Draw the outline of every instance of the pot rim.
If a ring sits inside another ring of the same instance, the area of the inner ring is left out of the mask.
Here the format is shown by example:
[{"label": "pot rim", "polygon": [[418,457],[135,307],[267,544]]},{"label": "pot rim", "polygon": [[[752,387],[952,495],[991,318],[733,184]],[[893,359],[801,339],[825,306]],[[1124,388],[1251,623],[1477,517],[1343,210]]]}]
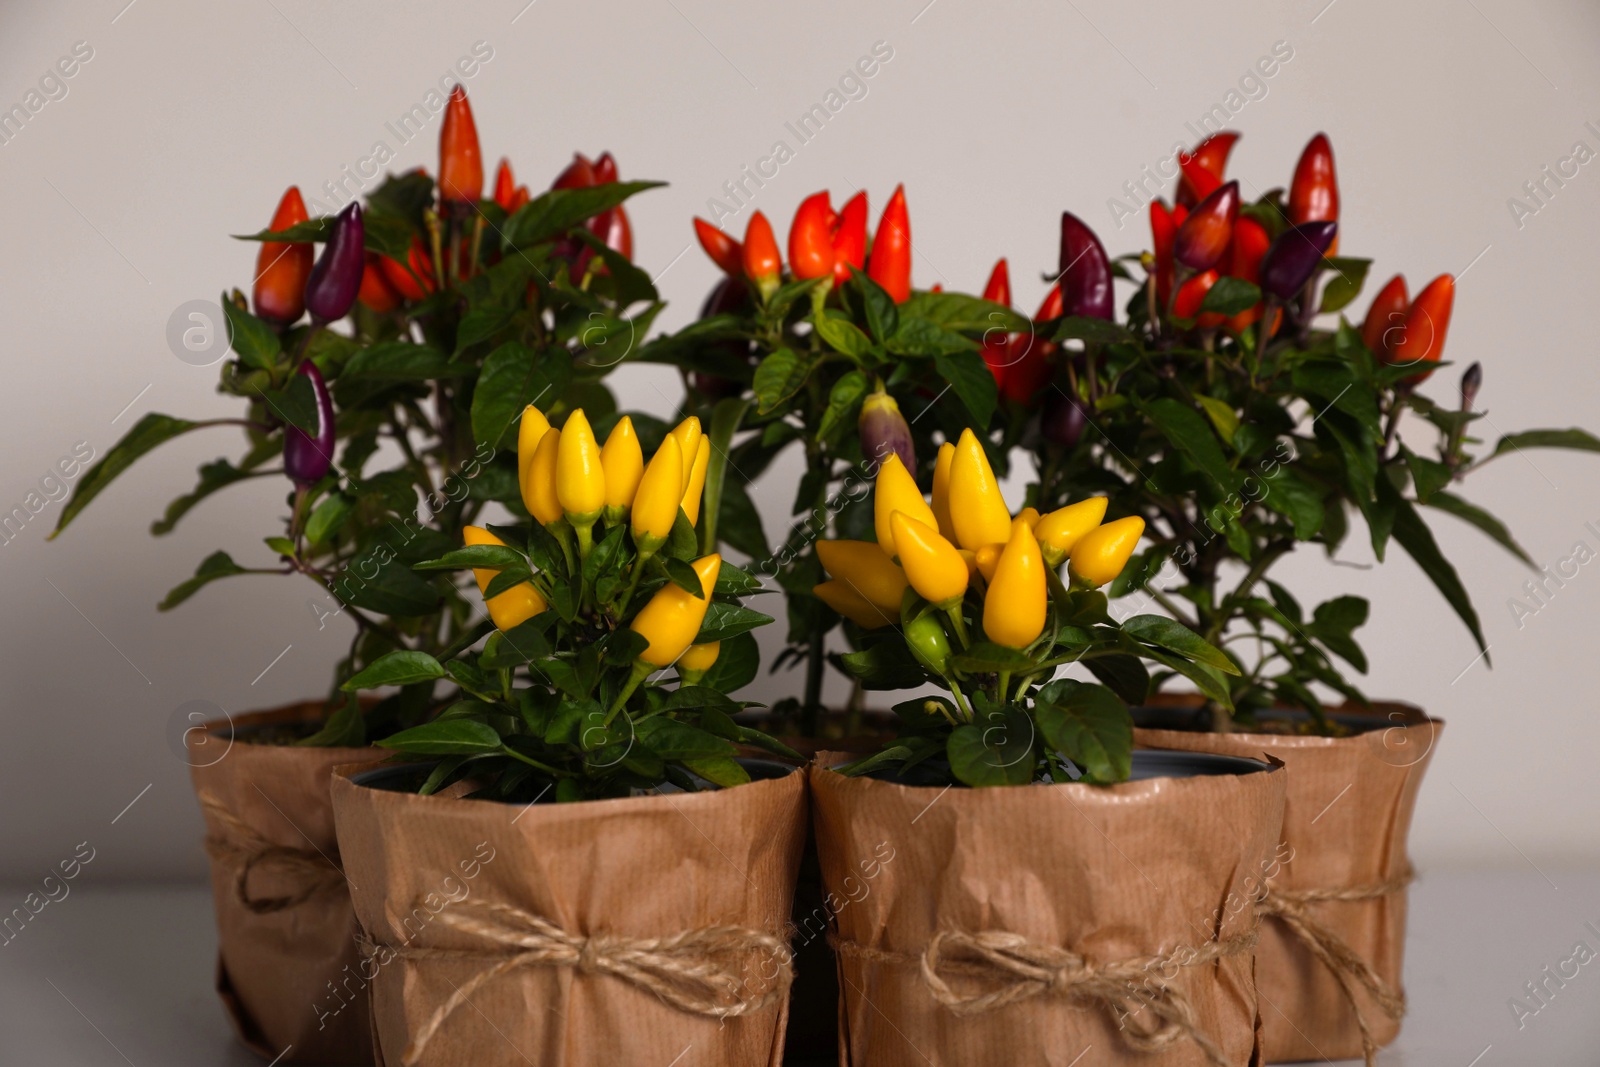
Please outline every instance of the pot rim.
[{"label": "pot rim", "polygon": [[[1230,754],[1193,752],[1188,750],[1147,747],[1133,750],[1134,773],[1123,782],[1097,785],[1083,782],[1031,782],[1016,786],[996,786],[972,787],[959,782],[938,781],[928,782],[902,781],[892,777],[868,773],[863,778],[904,788],[941,790],[951,788],[976,789],[1010,789],[1055,786],[1093,788],[1100,789],[1135,783],[1210,777],[1241,777],[1280,769],[1281,763]],[[822,762],[819,754],[818,769],[837,772],[833,766]]]}]

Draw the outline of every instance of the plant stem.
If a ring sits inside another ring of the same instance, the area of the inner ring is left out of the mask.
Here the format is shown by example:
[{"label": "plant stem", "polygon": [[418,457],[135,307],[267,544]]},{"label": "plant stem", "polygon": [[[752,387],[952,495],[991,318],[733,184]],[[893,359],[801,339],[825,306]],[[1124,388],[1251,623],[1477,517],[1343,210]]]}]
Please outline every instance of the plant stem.
[{"label": "plant stem", "polygon": [[636,661],[630,674],[629,680],[608,711],[604,721],[604,726],[609,726],[615,717],[622,709],[644,679],[650,674],[652,669],[651,665],[642,661]]},{"label": "plant stem", "polygon": [[955,630],[957,638],[963,650],[970,647],[970,636],[961,613],[961,605],[959,601],[946,609],[947,613]]},{"label": "plant stem", "polygon": [[700,518],[701,552],[706,555],[717,551],[717,536],[723,491],[731,458],[730,451],[732,440],[750,407],[750,401],[729,397],[717,403],[710,420],[708,468],[705,477]]}]

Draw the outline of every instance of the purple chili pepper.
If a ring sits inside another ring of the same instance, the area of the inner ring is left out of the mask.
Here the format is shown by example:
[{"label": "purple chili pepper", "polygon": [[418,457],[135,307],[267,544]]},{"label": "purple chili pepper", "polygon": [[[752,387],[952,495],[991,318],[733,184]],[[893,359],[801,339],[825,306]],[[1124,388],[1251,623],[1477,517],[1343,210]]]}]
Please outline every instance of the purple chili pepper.
[{"label": "purple chili pepper", "polygon": [[1069,397],[1058,389],[1052,389],[1047,393],[1041,420],[1041,434],[1051,443],[1070,448],[1079,441],[1087,422],[1087,417],[1081,402]]},{"label": "purple chili pepper", "polygon": [[1263,256],[1259,266],[1259,284],[1263,291],[1281,300],[1289,300],[1308,282],[1323,261],[1324,254],[1332,244],[1337,232],[1337,223],[1333,221],[1317,221],[1299,224],[1284,231],[1274,241]]},{"label": "purple chili pepper", "polygon": [[1173,254],[1176,261],[1191,270],[1203,272],[1217,265],[1228,250],[1240,203],[1238,181],[1230,181],[1215,190],[1192,209],[1174,235]]},{"label": "purple chili pepper", "polygon": [[313,362],[308,360],[299,367],[299,373],[309,377],[316,401],[317,415],[317,433],[313,438],[292,424],[286,425],[283,453],[285,472],[299,487],[306,488],[321,480],[331,466],[336,440],[333,403],[323,377]]},{"label": "purple chili pepper", "polygon": [[365,267],[364,227],[360,205],[354,201],[337,216],[320,258],[316,261],[307,283],[305,304],[317,323],[336,321],[348,314],[358,294]]},{"label": "purple chili pepper", "polygon": [[1102,243],[1089,227],[1071,212],[1063,212],[1061,222],[1060,257],[1060,281],[1064,315],[1111,320],[1114,315],[1112,274],[1110,262]]}]

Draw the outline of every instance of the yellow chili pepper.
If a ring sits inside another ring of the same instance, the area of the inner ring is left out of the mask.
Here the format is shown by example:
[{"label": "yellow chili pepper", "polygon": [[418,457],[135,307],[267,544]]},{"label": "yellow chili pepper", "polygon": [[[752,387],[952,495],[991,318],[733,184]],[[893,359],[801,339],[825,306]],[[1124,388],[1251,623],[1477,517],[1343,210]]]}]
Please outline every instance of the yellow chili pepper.
[{"label": "yellow chili pepper", "polygon": [[940,607],[947,608],[960,600],[965,593],[968,582],[968,568],[957,549],[931,526],[901,511],[895,511],[891,518],[895,546],[899,548],[900,561],[907,580],[923,598]]},{"label": "yellow chili pepper", "polygon": [[704,596],[699,598],[670,582],[657,591],[633,620],[631,628],[645,637],[650,643],[639,659],[657,668],[670,666],[690,647],[701,628],[720,569],[721,557],[716,553],[694,560],[692,565],[699,579]]},{"label": "yellow chili pepper", "polygon": [[998,561],[984,599],[983,623],[985,634],[993,642],[1013,648],[1024,648],[1040,636],[1045,625],[1048,599],[1046,569],[1037,541],[1025,524],[1018,524]]},{"label": "yellow chili pepper", "polygon": [[[522,582],[486,601],[486,607],[495,626],[502,631],[510,630],[545,611],[548,605],[534,586],[528,582]],[[469,546],[480,545],[504,546],[505,542],[486,529],[468,524],[463,531],[464,543]],[[494,568],[474,568],[474,576],[481,594],[500,572]]]},{"label": "yellow chili pepper", "polygon": [[532,464],[537,447],[550,427],[549,420],[532,404],[525,406],[519,425],[518,442],[518,465],[519,487],[528,484],[528,472]]},{"label": "yellow chili pepper", "polygon": [[605,479],[605,518],[608,524],[619,523],[632,503],[644,471],[644,460],[642,450],[630,418],[624,415],[610,433],[601,451],[601,463]]},{"label": "yellow chili pepper", "polygon": [[951,462],[948,498],[951,521],[959,545],[975,551],[987,544],[1010,540],[1011,517],[983,447],[971,430],[963,430]]},{"label": "yellow chili pepper", "polygon": [[881,611],[846,582],[838,578],[814,586],[813,593],[833,610],[865,629],[871,630],[893,625],[899,618],[898,608],[892,614]]},{"label": "yellow chili pepper", "polygon": [[986,582],[992,581],[999,559],[1005,547],[1005,543],[993,543],[982,546],[973,553],[975,567],[982,576]]},{"label": "yellow chili pepper", "polygon": [[939,532],[948,539],[954,541],[956,537],[950,514],[948,495],[950,470],[955,453],[955,444],[946,442],[940,445],[936,458],[932,487],[932,509],[936,517]]},{"label": "yellow chili pepper", "polygon": [[1030,530],[1036,530],[1038,524],[1041,518],[1041,516],[1037,509],[1030,506],[1025,508],[1013,519],[1013,523],[1020,521],[1025,523]]},{"label": "yellow chili pepper", "polygon": [[678,515],[682,492],[682,459],[677,439],[668,435],[646,468],[632,502],[631,517],[633,539],[641,558],[648,558],[667,540]]},{"label": "yellow chili pepper", "polygon": [[1080,538],[1099,525],[1104,516],[1108,502],[1107,497],[1091,497],[1054,511],[1040,519],[1035,531],[1046,562],[1052,568],[1058,567]]},{"label": "yellow chili pepper", "polygon": [[911,474],[907,470],[897,454],[892,453],[881,463],[876,477],[874,493],[874,512],[876,536],[879,546],[891,557],[898,556],[893,531],[892,516],[897,510],[930,527],[937,527],[937,520],[932,510],[925,501]]},{"label": "yellow chili pepper", "polygon": [[1098,587],[1109,583],[1119,575],[1136,549],[1145,527],[1144,520],[1137,516],[1129,516],[1097,527],[1082,536],[1073,547],[1069,555],[1069,573],[1075,579],[1092,587]]},{"label": "yellow chili pepper", "polygon": [[583,411],[576,408],[564,425],[559,441],[556,475],[556,493],[566,518],[578,534],[583,556],[587,554],[591,529],[605,505],[606,486],[600,446]]},{"label": "yellow chili pepper", "polygon": [[720,651],[720,642],[691,645],[677,660],[675,665],[682,683],[688,685],[697,685],[704,675],[717,661]]},{"label": "yellow chili pepper", "polygon": [[679,490],[680,497],[687,491],[693,463],[698,453],[698,444],[702,436],[702,429],[699,419],[691,415],[678,424],[669,434],[677,440],[684,465],[682,473],[682,483]]},{"label": "yellow chili pepper", "polygon": [[698,439],[696,450],[685,488],[681,500],[681,506],[691,525],[697,524],[709,459],[710,444],[709,438],[702,435]]},{"label": "yellow chili pepper", "polygon": [[825,540],[817,542],[817,553],[822,564],[831,576],[844,582],[881,611],[895,618],[899,617],[902,598],[908,583],[904,573],[875,542],[842,540]]},{"label": "yellow chili pepper", "polygon": [[561,430],[552,428],[541,438],[522,486],[523,500],[530,513],[540,524],[549,525],[561,521],[564,514],[556,489],[558,459]]}]

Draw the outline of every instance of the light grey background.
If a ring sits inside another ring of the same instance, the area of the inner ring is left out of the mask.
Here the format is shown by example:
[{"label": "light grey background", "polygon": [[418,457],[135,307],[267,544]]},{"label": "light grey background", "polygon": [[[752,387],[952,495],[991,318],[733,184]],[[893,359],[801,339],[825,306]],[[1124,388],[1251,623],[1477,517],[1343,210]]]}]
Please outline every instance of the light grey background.
[{"label": "light grey background", "polygon": [[[668,328],[687,321],[714,278],[688,220],[782,139],[795,153],[754,199],[783,232],[798,200],[818,188],[869,190],[875,216],[897,181],[907,182],[919,284],[979,288],[996,256],[1009,256],[1020,307],[1032,311],[1054,264],[1058,212],[1069,207],[1097,226],[1114,255],[1147,242],[1142,213],[1119,230],[1107,202],[1165,154],[1281,40],[1293,54],[1231,120],[1243,133],[1231,171],[1261,189],[1286,182],[1303,142],[1319,128],[1332,136],[1343,190],[1342,248],[1376,258],[1375,282],[1403,269],[1415,287],[1442,270],[1462,275],[1447,358],[1484,362],[1489,431],[1599,423],[1593,341],[1600,164],[1588,164],[1520,227],[1506,202],[1581,141],[1599,151],[1598,13],[1580,0],[1167,5],[1083,2],[1004,7],[965,0],[736,6],[693,1],[313,4],[304,0],[98,0],[70,5],[0,4],[0,104],[9,109],[79,40],[94,55],[0,152],[0,296],[9,386],[0,393],[0,511],[10,510],[80,441],[102,452],[145,411],[227,416],[235,405],[214,393],[215,369],[186,366],[167,349],[167,317],[182,303],[250,282],[255,249],[226,236],[263,227],[286,183],[312,195],[383,141],[399,149],[394,167],[434,166],[437,125],[404,147],[387,128],[480,40],[494,55],[468,83],[488,163],[510,154],[521,179],[542,188],[575,150],[616,152],[624,175],[671,181],[632,204],[638,261],[661,276]],[[219,495],[159,541],[146,528],[203,462],[238,450],[231,430],[195,434],[141,462],[54,544],[43,541],[61,506],[53,502],[0,552],[5,724],[0,751],[0,879],[33,879],[90,840],[95,881],[196,875],[202,868],[198,814],[167,726],[179,704],[200,698],[237,712],[319,693],[348,636],[337,624],[319,633],[311,583],[252,577],[215,586],[166,616],[153,605],[217,547],[258,564],[283,506],[283,486],[256,483]],[[1282,569],[1308,604],[1343,591],[1371,597],[1369,693],[1419,703],[1449,722],[1419,806],[1413,848],[1419,866],[1594,867],[1598,861],[1600,564],[1587,565],[1520,627],[1507,606],[1529,574],[1474,532],[1439,515],[1437,535],[1476,596],[1495,660],[1490,672],[1444,604],[1403,554],[1375,571],[1357,535],[1337,568],[1308,553]],[[1466,493],[1506,518],[1541,563],[1600,545],[1599,457],[1546,452],[1497,461],[1471,480]],[[881,40],[894,55],[806,145],[786,129]],[[671,372],[636,367],[614,381],[627,405],[668,415],[681,395]],[[770,534],[780,531],[797,472],[777,468],[759,493]],[[1444,371],[1425,390],[1449,401],[1456,373]],[[795,675],[760,683],[772,699],[799,685]]]}]

